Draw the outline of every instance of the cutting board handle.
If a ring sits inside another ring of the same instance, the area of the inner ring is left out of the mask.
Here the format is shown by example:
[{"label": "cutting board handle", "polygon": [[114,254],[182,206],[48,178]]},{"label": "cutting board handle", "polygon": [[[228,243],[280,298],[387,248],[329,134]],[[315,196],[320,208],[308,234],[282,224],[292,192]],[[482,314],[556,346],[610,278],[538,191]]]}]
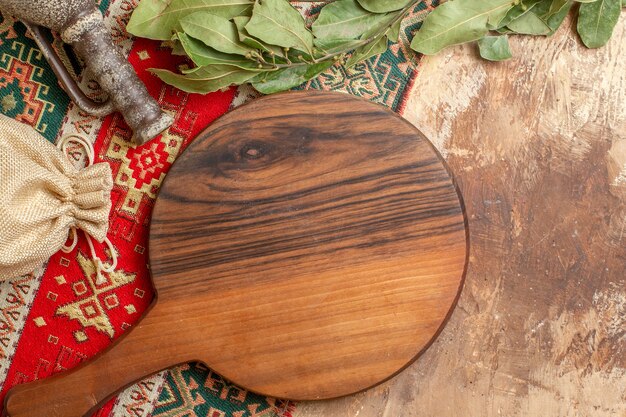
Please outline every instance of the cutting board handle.
[{"label": "cutting board handle", "polygon": [[104,403],[121,389],[149,375],[177,364],[193,360],[184,349],[167,349],[165,355],[157,352],[168,345],[162,341],[167,338],[166,316],[162,309],[154,307],[140,322],[102,354],[74,369],[49,378],[14,387],[9,391],[5,400],[4,415],[8,417],[88,417],[101,407]]}]

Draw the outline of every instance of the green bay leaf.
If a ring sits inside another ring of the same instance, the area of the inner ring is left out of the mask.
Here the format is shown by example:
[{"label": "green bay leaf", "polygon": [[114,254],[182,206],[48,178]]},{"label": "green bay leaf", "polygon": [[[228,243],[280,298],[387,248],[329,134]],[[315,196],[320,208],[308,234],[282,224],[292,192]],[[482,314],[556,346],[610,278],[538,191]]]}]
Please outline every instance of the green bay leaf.
[{"label": "green bay leaf", "polygon": [[369,12],[359,5],[356,0],[337,0],[323,7],[316,21],[312,25],[312,31],[316,38],[325,39],[355,39],[361,37],[365,32],[376,30],[376,26],[382,22],[389,19],[388,14],[374,14]]},{"label": "green bay leaf", "polygon": [[405,7],[410,4],[414,0],[358,0],[359,4],[365,9],[373,13],[384,13],[399,10]]},{"label": "green bay leaf", "polygon": [[332,54],[351,50],[360,45],[362,41],[358,39],[331,39],[315,38],[315,47],[321,50],[325,54]]},{"label": "green bay leaf", "polygon": [[533,12],[545,22],[550,29],[548,36],[553,34],[560,26],[569,11],[573,5],[573,0],[564,1],[566,0],[540,0],[533,9]]},{"label": "green bay leaf", "polygon": [[190,93],[199,93],[204,94],[221,90],[232,85],[239,85],[244,83],[258,75],[258,72],[246,70],[232,66],[224,65],[210,65],[212,66],[202,67],[196,69],[183,75],[162,69],[150,69],[149,71],[155,74],[163,81],[168,84]]},{"label": "green bay leaf", "polygon": [[569,12],[572,7],[574,2],[570,0],[559,10],[555,13],[544,17],[544,20],[550,28],[550,33],[547,35],[553,35],[560,26]]},{"label": "green bay leaf", "polygon": [[501,36],[486,36],[478,41],[479,51],[482,58],[492,61],[502,61],[511,58],[512,56],[509,46],[508,38],[505,34]]},{"label": "green bay leaf", "polygon": [[531,10],[529,13],[526,13],[509,23],[507,27],[514,32],[519,34],[534,35],[548,35],[551,31],[550,27],[538,16]]},{"label": "green bay leaf", "polygon": [[345,63],[345,67],[349,68],[355,65],[360,62],[381,54],[387,50],[388,41],[386,36],[382,36],[381,38],[368,44],[356,49]]},{"label": "green bay leaf", "polygon": [[558,3],[562,3],[562,0],[541,0],[536,4],[534,8],[534,12],[543,19],[546,20],[556,8],[558,8]]},{"label": "green bay leaf", "polygon": [[256,0],[250,21],[245,25],[245,29],[250,35],[267,44],[274,45],[286,48],[295,48],[313,55],[313,36],[310,31],[306,28],[302,15],[285,0]]},{"label": "green bay leaf", "polygon": [[401,19],[398,19],[399,13],[388,13],[380,16],[375,23],[370,26],[360,37],[360,39],[367,39],[380,36],[384,33],[388,33],[391,28],[399,23],[401,24]]},{"label": "green bay leaf", "polygon": [[516,19],[528,12],[535,7],[537,3],[541,2],[543,0],[525,0],[527,1],[522,1],[517,5],[509,9],[503,18],[499,20],[496,19],[492,22],[490,22],[490,27],[497,29],[502,28],[506,26],[511,22]]},{"label": "green bay leaf", "polygon": [[245,69],[253,69],[257,68],[257,63],[250,60],[241,55],[223,53],[208,46],[205,43],[190,36],[185,33],[179,33],[177,36],[188,57],[199,67],[210,65],[230,65]]},{"label": "green bay leaf", "polygon": [[334,61],[325,61],[320,63],[309,65],[303,65],[291,67],[268,73],[260,74],[251,81],[252,86],[258,91],[264,94],[270,94],[294,88],[315,77],[333,65]]},{"label": "green bay leaf", "polygon": [[245,27],[251,18],[247,16],[238,16],[233,18],[233,20],[237,28],[238,32],[239,40],[246,45],[252,48],[278,56],[283,56],[283,51],[280,47],[272,45],[268,45],[253,37],[246,31]]},{"label": "green bay leaf", "polygon": [[583,43],[589,48],[597,48],[606,44],[610,38],[619,18],[621,10],[621,0],[598,0],[592,3],[585,3],[580,5],[577,26],[577,30]]},{"label": "green bay leaf", "polygon": [[136,36],[159,40],[169,40],[173,33],[181,30],[180,19],[190,14],[200,11],[204,11],[227,19],[247,13],[252,9],[253,0],[142,0],[133,12],[126,31]]},{"label": "green bay leaf", "polygon": [[401,30],[402,20],[399,20],[392,25],[387,33],[387,35],[390,41],[396,44],[399,40]]},{"label": "green bay leaf", "polygon": [[203,42],[214,49],[224,53],[233,54],[245,55],[249,53],[251,49],[240,41],[236,25],[231,21],[221,17],[203,11],[188,15],[181,20],[181,25],[184,32],[188,35]]},{"label": "green bay leaf", "polygon": [[550,7],[545,17],[548,17],[556,14],[560,12],[570,1],[568,0],[553,0],[551,3]]},{"label": "green bay leaf", "polygon": [[[512,3],[509,7],[503,8],[493,13],[490,13],[487,20],[487,27],[490,31],[498,27],[499,22],[501,22],[508,14],[510,12],[516,7]],[[522,2],[519,3],[518,6],[522,4]]]},{"label": "green bay leaf", "polygon": [[411,43],[411,48],[425,54],[434,54],[448,46],[477,40],[483,37],[488,31],[488,22],[491,16],[503,15],[503,11],[510,9],[514,5],[514,0],[451,0],[437,7],[434,11],[427,16],[421,28],[416,34]]},{"label": "green bay leaf", "polygon": [[161,40],[169,40],[172,34],[173,29],[177,22],[171,22],[165,26],[161,22],[169,20],[164,16],[164,12],[173,0],[142,0],[134,10],[126,27],[127,31],[135,36]]}]

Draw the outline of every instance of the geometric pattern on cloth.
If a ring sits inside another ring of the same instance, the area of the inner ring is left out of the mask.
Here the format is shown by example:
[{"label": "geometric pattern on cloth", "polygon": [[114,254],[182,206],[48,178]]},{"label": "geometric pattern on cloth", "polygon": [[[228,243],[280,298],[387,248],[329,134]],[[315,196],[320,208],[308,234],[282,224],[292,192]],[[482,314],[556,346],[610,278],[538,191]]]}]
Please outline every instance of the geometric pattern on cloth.
[{"label": "geometric pattern on cloth", "polygon": [[[145,146],[135,148],[130,145],[131,133],[119,114],[99,118],[86,114],[70,102],[47,63],[21,23],[0,15],[0,112],[32,126],[53,143],[64,135],[78,133],[95,143],[96,162],[105,161],[111,166],[114,179],[109,237],[120,260],[116,272],[105,274],[105,282],[96,283],[93,266],[88,259],[89,250],[82,238],[72,254],[56,253],[40,271],[0,283],[0,379],[0,402],[10,386],[42,378],[72,368],[104,349],[137,321],[153,300],[153,292],[147,268],[146,241],[150,215],[159,187],[171,164],[197,134],[222,113],[259,95],[246,86],[204,96],[185,93],[165,85],[145,70],[150,67],[175,69],[180,58],[172,58],[167,47],[157,42],[129,37],[124,28],[138,0],[100,0],[99,5],[116,44],[125,53],[152,95],[176,119],[170,131]],[[128,388],[97,412],[96,417],[179,416],[200,417],[290,417],[296,404],[250,393],[231,384],[198,363],[181,366],[156,374]],[[338,65],[297,89],[317,89],[346,92],[382,104],[402,114],[421,56],[394,44],[384,53],[348,70]],[[428,0],[418,4],[402,25],[401,36],[406,44],[425,16],[438,2]],[[91,96],[98,96],[97,87],[75,62],[56,39],[53,43],[63,61],[70,65],[84,91]],[[319,11],[319,3],[295,3],[309,21]],[[82,154],[70,149],[70,155],[80,165]],[[97,248],[100,258],[111,259],[108,251]]]},{"label": "geometric pattern on cloth", "polygon": [[239,417],[273,417],[277,415],[285,416],[290,414],[293,409],[293,404],[287,401],[271,399],[249,392],[230,383],[201,364],[187,364],[176,368],[167,373],[164,384],[152,415],[154,417],[174,417],[182,415],[186,412],[193,410],[196,416],[224,417],[228,416]]},{"label": "geometric pattern on cloth", "polygon": [[55,138],[69,103],[69,98],[60,87],[52,70],[33,40],[27,35],[25,26],[20,23],[16,25],[13,18],[0,15],[0,47],[2,51],[0,58],[0,109],[2,113],[19,121],[32,126],[49,140]]},{"label": "geometric pattern on cloth", "polygon": [[165,381],[165,377],[167,372],[163,371],[143,380],[121,393],[113,404],[112,410],[110,412],[110,416],[125,417],[136,417],[153,415],[154,406],[163,388]]},{"label": "geometric pattern on cloth", "polygon": [[40,284],[44,268],[40,268],[38,271],[22,276],[10,279],[0,283],[0,310],[1,316],[0,320],[2,324],[0,328],[0,389],[5,381],[23,328],[29,312],[29,308],[32,304]]}]

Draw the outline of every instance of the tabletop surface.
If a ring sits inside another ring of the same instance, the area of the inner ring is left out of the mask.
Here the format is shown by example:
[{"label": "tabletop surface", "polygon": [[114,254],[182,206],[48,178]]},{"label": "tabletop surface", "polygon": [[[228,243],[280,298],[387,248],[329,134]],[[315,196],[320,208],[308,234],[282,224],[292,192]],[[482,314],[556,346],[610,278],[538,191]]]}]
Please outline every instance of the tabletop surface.
[{"label": "tabletop surface", "polygon": [[365,393],[330,402],[300,403],[294,417],[467,416],[496,417],[605,417],[626,415],[626,345],[623,338],[626,321],[626,184],[618,175],[626,163],[626,20],[623,11],[613,36],[605,47],[588,51],[578,39],[569,19],[552,38],[511,37],[514,59],[500,63],[482,62],[473,46],[454,47],[424,61],[403,116],[420,128],[444,155],[462,190],[469,220],[471,241],[470,262],[460,302],[441,335],[426,354],[395,378]]}]

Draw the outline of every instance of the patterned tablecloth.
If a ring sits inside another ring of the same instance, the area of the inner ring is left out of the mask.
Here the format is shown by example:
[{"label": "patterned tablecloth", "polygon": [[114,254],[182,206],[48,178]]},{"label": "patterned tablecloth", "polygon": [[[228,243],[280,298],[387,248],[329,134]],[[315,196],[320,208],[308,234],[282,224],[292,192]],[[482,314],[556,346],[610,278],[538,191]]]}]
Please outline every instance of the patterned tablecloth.
[{"label": "patterned tablecloth", "polygon": [[[0,16],[0,112],[32,126],[51,142],[69,134],[79,134],[94,142],[96,159],[110,163],[114,179],[109,237],[120,259],[116,271],[105,275],[106,282],[96,285],[94,268],[84,238],[70,254],[56,253],[41,270],[0,283],[0,401],[11,386],[42,378],[73,367],[98,353],[138,321],[153,299],[153,291],[148,273],[146,246],[150,214],[160,185],[171,164],[193,138],[211,122],[229,109],[255,97],[249,86],[206,95],[188,94],[165,85],[145,70],[151,67],[174,68],[179,62],[171,56],[167,47],[158,42],[131,38],[124,28],[138,0],[101,0],[99,4],[118,46],[122,49],[162,108],[175,116],[175,124],[161,137],[137,149],[130,146],[130,131],[118,113],[102,119],[82,113],[64,94],[47,63],[22,24],[7,16]],[[96,415],[103,416],[290,417],[297,404],[256,395],[234,386],[201,365],[189,364],[159,373],[129,388],[105,405]],[[417,72],[419,57],[404,47],[392,45],[386,52],[348,70],[338,64],[302,87],[347,92],[386,105],[401,114]],[[56,38],[54,44],[85,90],[97,95],[97,86]],[[405,45],[435,2],[427,0],[419,4],[403,24],[401,36]],[[319,11],[319,3],[296,4],[309,19]],[[81,153],[77,150],[70,154],[80,163]]]}]

